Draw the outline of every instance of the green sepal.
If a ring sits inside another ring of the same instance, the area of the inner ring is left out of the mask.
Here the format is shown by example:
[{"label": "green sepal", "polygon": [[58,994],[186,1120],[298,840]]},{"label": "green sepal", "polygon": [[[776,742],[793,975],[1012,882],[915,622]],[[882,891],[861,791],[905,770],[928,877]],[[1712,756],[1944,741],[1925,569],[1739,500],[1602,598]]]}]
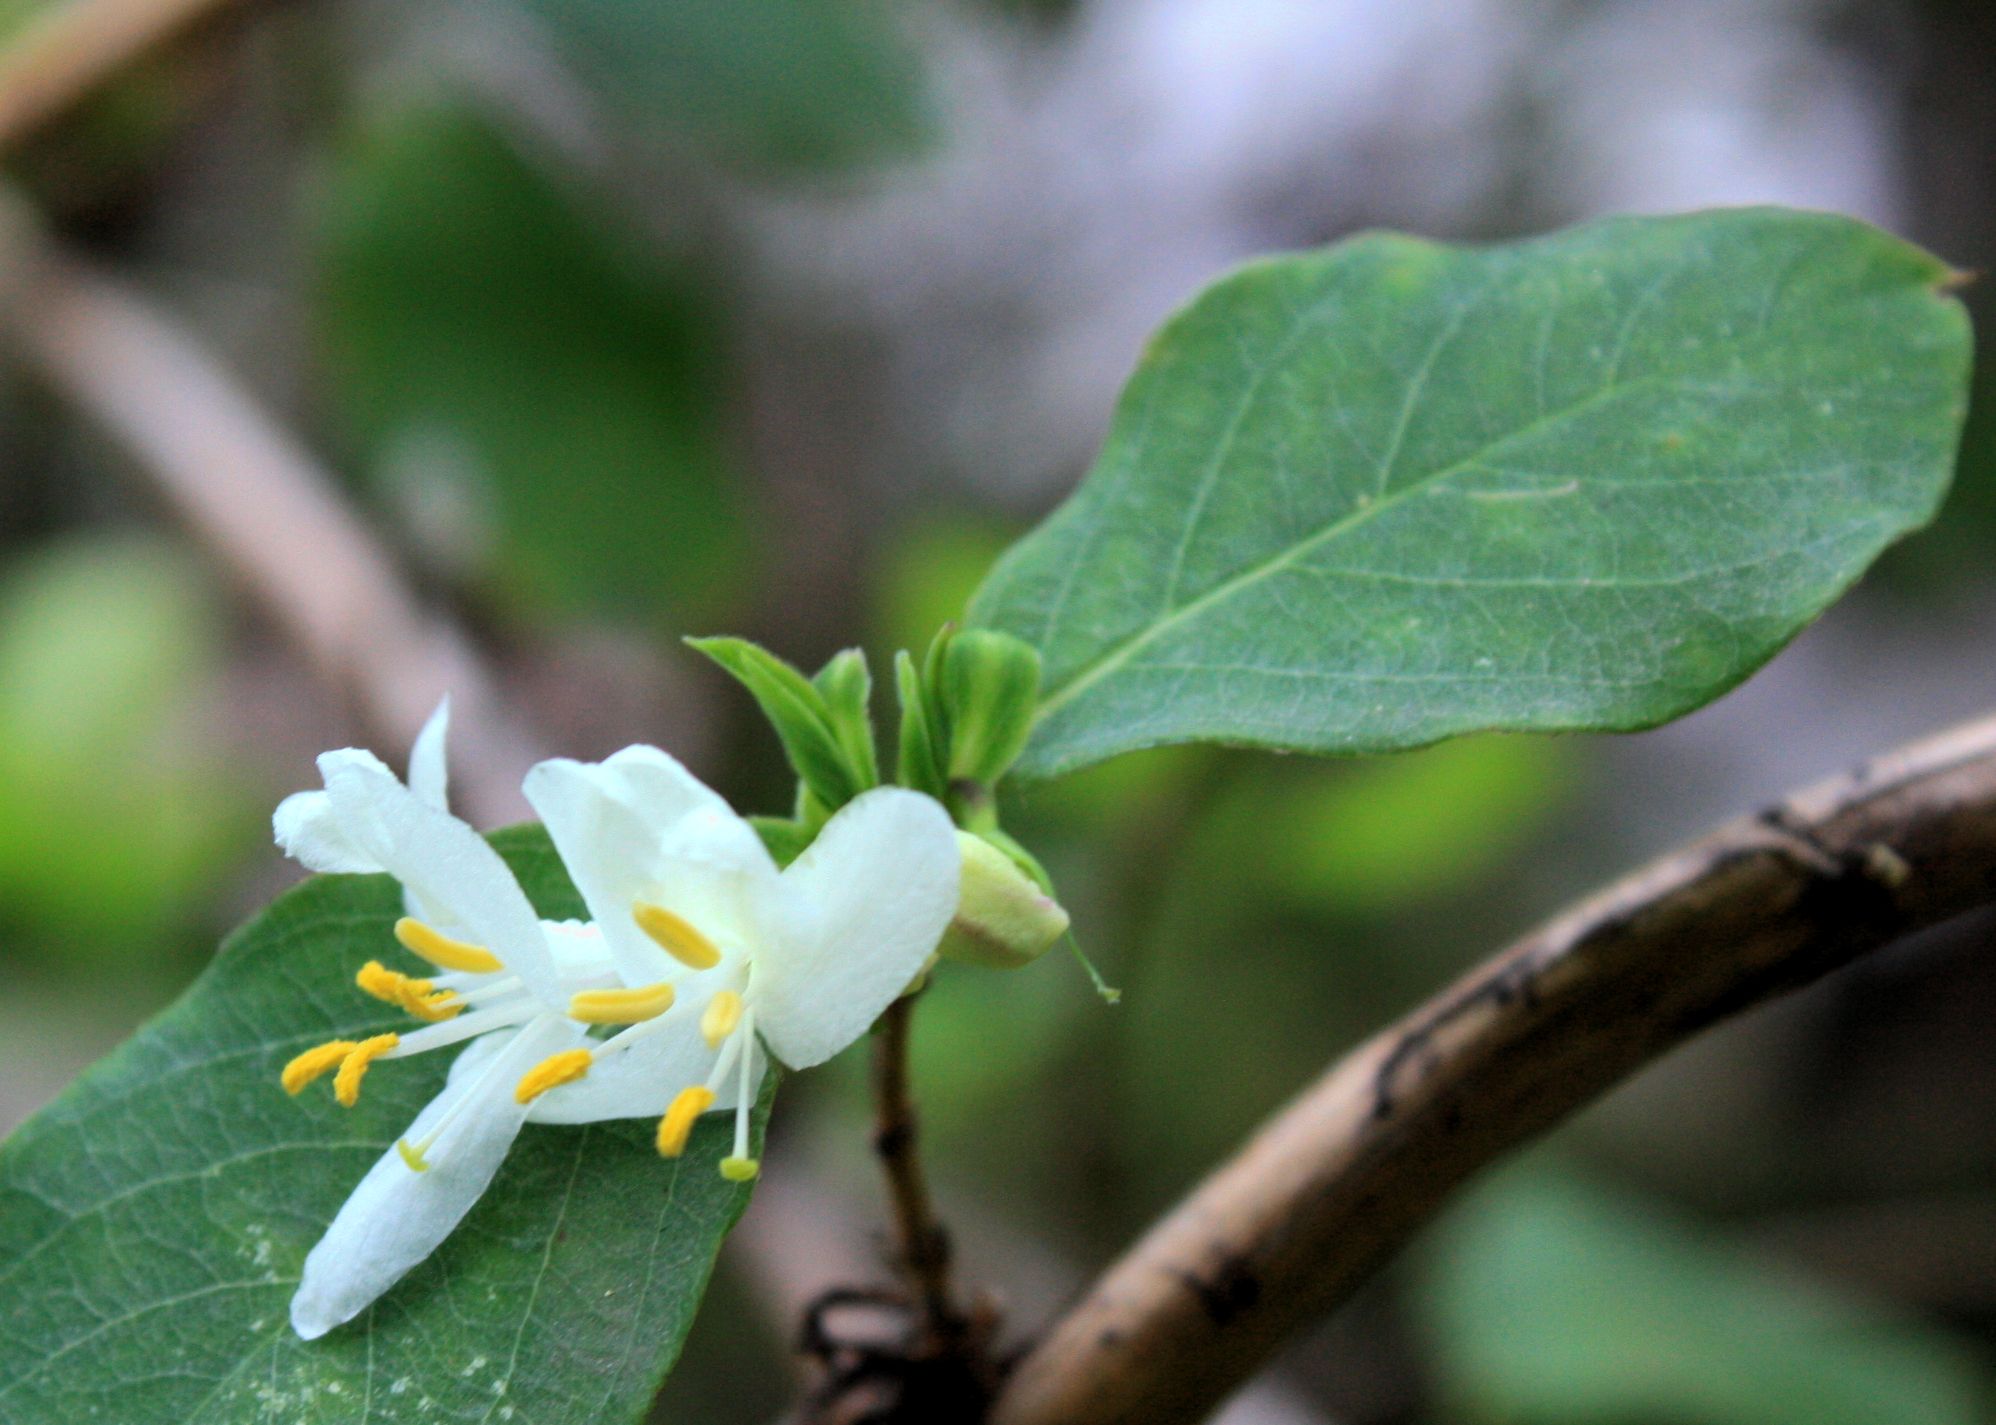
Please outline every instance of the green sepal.
[{"label": "green sepal", "polygon": [[794,667],[752,642],[734,637],[688,638],[685,642],[720,665],[749,691],[775,729],[790,764],[804,786],[828,808],[835,809],[863,790],[839,738],[826,693]]}]

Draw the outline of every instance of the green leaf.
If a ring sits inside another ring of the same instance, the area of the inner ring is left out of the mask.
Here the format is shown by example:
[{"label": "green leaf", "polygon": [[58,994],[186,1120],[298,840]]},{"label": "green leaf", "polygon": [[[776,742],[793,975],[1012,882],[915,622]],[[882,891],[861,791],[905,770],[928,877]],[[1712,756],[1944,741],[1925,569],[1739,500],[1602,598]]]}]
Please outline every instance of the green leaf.
[{"label": "green leaf", "polygon": [[1475,1193],[1439,1227],[1416,1300],[1436,1349],[1443,1391],[1465,1418],[1531,1425],[1595,1425],[1610,1421],[1669,1421],[1689,1425],[1971,1425],[1984,1418],[1976,1401],[1989,1380],[1953,1337],[1742,1251],[1651,1204],[1546,1169],[1543,1163],[1509,1171]]},{"label": "green leaf", "polygon": [[793,666],[750,641],[733,637],[686,638],[685,642],[717,663],[748,690],[772,725],[801,784],[828,811],[834,811],[863,790],[833,724],[832,715],[825,693]]},{"label": "green leaf", "polygon": [[882,0],[676,0],[659,4],[633,4],[626,0],[523,0],[558,55],[587,89],[638,138],[682,145],[689,139],[706,152],[759,169],[796,170],[839,168],[878,158],[907,155],[928,135],[928,108],[918,59]]},{"label": "green leaf", "polygon": [[929,716],[929,699],[924,681],[911,655],[905,649],[897,652],[894,665],[900,710],[897,764],[897,779],[901,785],[941,799],[947,793],[947,781],[939,760],[936,733]]},{"label": "green leaf", "polygon": [[[588,1425],[639,1419],[686,1333],[721,1242],[749,1197],[717,1172],[732,1135],[718,1116],[700,1124],[683,1159],[659,1159],[650,1122],[526,1129],[490,1190],[446,1243],[356,1322],[308,1345],[291,1334],[286,1311],[304,1258],[351,1188],[441,1085],[449,1053],[375,1066],[356,1109],[342,1111],[324,1092],[288,1099],[277,1084],[281,1064],[316,1041],[378,1032],[384,1011],[351,984],[357,966],[391,948],[400,895],[387,877],[327,876],[291,891],[227,941],[212,967],[182,1000],[0,1146],[0,1418],[12,1425],[67,1425],[92,1418],[127,1425],[212,1425],[265,1420],[418,1420]],[[541,829],[521,827],[494,838],[544,915],[574,916],[583,910]],[[758,1136],[774,1086],[757,1109]]]},{"label": "green leaf", "polygon": [[1852,220],[1772,208],[1602,222],[1515,246],[1460,249],[1384,233],[1250,266],[1209,289],[1156,336],[1122,399],[1100,460],[1071,501],[1002,560],[972,603],[969,619],[1034,641],[1046,658],[1042,713],[1018,770],[1053,775],[1132,749],[1196,739],[1338,754],[1410,747],[1478,729],[1636,729],[1685,713],[1736,684],[1833,600],[1889,542],[1928,519],[1946,487],[1963,410],[1971,340],[1946,267],[1927,254]]},{"label": "green leaf", "polygon": [[830,724],[843,756],[862,790],[879,784],[878,759],[870,707],[872,684],[870,668],[863,650],[852,648],[837,653],[810,681],[823,697]]}]

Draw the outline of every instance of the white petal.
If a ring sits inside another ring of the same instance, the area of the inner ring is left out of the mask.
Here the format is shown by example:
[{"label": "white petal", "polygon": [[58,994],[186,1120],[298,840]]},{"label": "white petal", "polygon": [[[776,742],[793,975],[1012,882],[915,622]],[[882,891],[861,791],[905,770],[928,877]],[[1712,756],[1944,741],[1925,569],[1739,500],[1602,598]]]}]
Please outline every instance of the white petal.
[{"label": "white petal", "polygon": [[672,959],[637,928],[631,908],[645,889],[659,838],[626,799],[623,779],[607,765],[557,759],[539,763],[530,770],[524,782],[524,794],[541,819],[589,911],[624,982],[635,986],[669,978],[677,969]]},{"label": "white petal", "polygon": [[880,788],[858,797],[832,817],[811,847],[782,874],[791,895],[789,925],[759,954],[752,990],[758,1027],[776,1056],[795,1069],[825,1061],[858,1037],[911,982],[935,949],[957,908],[960,856],[950,818],[932,798],[899,788]]},{"label": "white petal", "polygon": [[738,951],[761,942],[782,891],[776,868],[753,828],[677,762],[656,748],[634,745],[595,765],[560,759],[540,763],[528,773],[525,789],[608,942],[627,984],[652,983],[677,974],[676,965],[634,925],[631,908],[639,899],[661,905],[686,918],[725,951]]},{"label": "white petal", "polygon": [[304,1340],[315,1339],[358,1314],[437,1247],[450,1234],[490,1184],[526,1117],[526,1108],[513,1102],[517,1077],[545,1056],[572,1044],[578,1036],[576,1026],[552,1014],[529,1025],[485,1054],[489,1074],[461,1073],[423,1110],[404,1136],[419,1139],[461,1096],[476,1095],[447,1133],[448,1152],[440,1152],[429,1172],[414,1173],[392,1146],[354,1190],[306,1261],[302,1281],[290,1307],[293,1327]]},{"label": "white petal", "polygon": [[450,710],[449,698],[447,694],[439,703],[416,738],[410,754],[408,787],[424,802],[440,810],[448,809],[446,747]]},{"label": "white petal", "polygon": [[284,852],[314,872],[377,873],[385,868],[367,855],[347,837],[332,810],[330,800],[324,791],[301,791],[282,800],[273,815],[275,841]]},{"label": "white petal", "polygon": [[[705,1083],[717,1057],[698,1031],[698,1017],[703,1005],[694,1001],[670,1011],[676,1022],[626,1049],[598,1060],[584,1078],[548,1091],[533,1103],[528,1120],[539,1123],[576,1124],[625,1118],[661,1116],[682,1089]],[[733,1107],[731,1094],[709,1111]]]},{"label": "white petal", "polygon": [[345,836],[397,878],[420,903],[450,921],[452,931],[491,950],[545,1002],[563,1008],[566,1004],[537,916],[501,857],[464,822],[425,803],[397,780],[372,754],[349,749],[322,755],[319,762],[334,813]]}]

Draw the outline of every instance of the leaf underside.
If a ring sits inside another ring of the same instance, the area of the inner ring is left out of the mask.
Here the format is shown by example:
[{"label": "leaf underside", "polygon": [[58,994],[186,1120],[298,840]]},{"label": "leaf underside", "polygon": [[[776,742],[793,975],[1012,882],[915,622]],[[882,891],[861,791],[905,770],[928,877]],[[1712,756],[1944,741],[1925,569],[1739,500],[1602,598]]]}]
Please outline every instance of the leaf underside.
[{"label": "leaf underside", "polygon": [[[723,1238],[746,1204],[748,1189],[721,1180],[716,1164],[731,1148],[729,1125],[710,1117],[677,1162],[656,1155],[649,1121],[525,1130],[491,1189],[442,1248],[353,1323],[312,1344],[294,1337],[286,1313],[305,1256],[353,1186],[441,1085],[450,1052],[374,1066],[356,1109],[341,1110],[321,1083],[293,1101],[277,1085],[281,1064],[315,1042],[382,1031],[390,1012],[353,988],[353,973],[367,958],[390,958],[400,894],[386,876],[320,876],[293,890],[233,936],[190,992],[0,1147],[0,1419],[12,1425],[376,1421],[553,1425],[639,1419],[679,1349]],[[518,827],[494,838],[544,916],[579,916],[582,908],[542,830]],[[766,1086],[755,1124],[759,1136],[773,1089]]]},{"label": "leaf underside", "polygon": [[1045,701],[1020,771],[1049,776],[1145,746],[1202,739],[1333,754],[1396,750],[1475,730],[1634,730],[1683,714],[1738,683],[1842,592],[1889,542],[1928,520],[1946,489],[1965,404],[1971,338],[1947,268],[1929,255],[1851,219],[1773,208],[1605,221],[1518,245],[1461,249],[1383,233],[1249,266],[1212,287],[1161,329],[1124,394],[1099,461],[1070,501],[1004,557],[972,602],[968,619],[1036,642],[1046,659]]}]

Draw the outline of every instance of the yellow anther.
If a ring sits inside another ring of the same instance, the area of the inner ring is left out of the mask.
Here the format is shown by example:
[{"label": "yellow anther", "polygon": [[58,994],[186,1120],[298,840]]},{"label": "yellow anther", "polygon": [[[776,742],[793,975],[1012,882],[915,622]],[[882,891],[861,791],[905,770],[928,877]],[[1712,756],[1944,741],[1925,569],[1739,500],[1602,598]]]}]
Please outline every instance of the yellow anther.
[{"label": "yellow anther", "polygon": [[344,1106],[352,1107],[357,1101],[361,1082],[372,1061],[397,1046],[400,1042],[398,1034],[389,1033],[371,1037],[350,1047],[342,1059],[334,1081],[335,1098]]},{"label": "yellow anther", "polygon": [[429,1171],[431,1166],[418,1148],[411,1145],[404,1139],[398,1139],[395,1146],[405,1165],[418,1174]]},{"label": "yellow anther", "polygon": [[408,976],[388,969],[377,961],[368,961],[357,974],[356,983],[362,991],[388,1003],[400,1004],[404,998],[405,986],[419,994],[429,992],[433,987],[430,981],[414,980]]},{"label": "yellow anther", "polygon": [[710,1048],[717,1047],[737,1026],[742,1016],[744,1006],[740,994],[725,990],[716,994],[703,1012],[700,1025],[702,1034]]},{"label": "yellow anther", "polygon": [[683,1153],[695,1121],[714,1104],[715,1096],[713,1090],[695,1085],[682,1090],[674,1099],[660,1122],[657,1137],[657,1149],[663,1157],[678,1157]]},{"label": "yellow anther", "polygon": [[353,1040],[335,1040],[303,1052],[289,1061],[281,1072],[281,1083],[287,1093],[296,1095],[308,1085],[336,1067],[359,1045]]},{"label": "yellow anther", "polygon": [[386,1002],[397,1005],[416,1017],[432,1023],[448,1019],[460,1012],[464,1005],[452,991],[437,991],[430,980],[413,978],[385,967],[376,961],[370,961],[356,974],[356,984],[365,992]]},{"label": "yellow anther", "polygon": [[464,1003],[453,991],[440,990],[426,995],[414,995],[404,1002],[404,1008],[414,1016],[427,1022],[436,1023],[455,1017],[464,1007]]},{"label": "yellow anther", "polygon": [[709,969],[721,960],[721,952],[708,938],[688,921],[668,909],[643,901],[636,901],[632,908],[633,918],[643,932],[680,962],[695,970]]},{"label": "yellow anther", "polygon": [[752,1158],[730,1156],[722,1160],[719,1165],[719,1170],[722,1176],[729,1181],[737,1183],[745,1183],[754,1180],[759,1174],[759,1161]]},{"label": "yellow anther", "polygon": [[573,1049],[553,1054],[529,1070],[518,1082],[515,1092],[516,1102],[526,1104],[554,1087],[574,1081],[586,1075],[593,1061],[592,1052],[586,1049]]},{"label": "yellow anther", "polygon": [[502,962],[485,948],[444,935],[426,924],[409,917],[396,921],[394,932],[397,939],[405,948],[445,969],[470,973],[489,973],[502,969]]},{"label": "yellow anther", "polygon": [[572,1018],[589,1024],[633,1024],[656,1017],[670,1008],[675,1001],[675,991],[669,983],[659,983],[638,987],[578,992],[571,997],[567,1014]]}]

